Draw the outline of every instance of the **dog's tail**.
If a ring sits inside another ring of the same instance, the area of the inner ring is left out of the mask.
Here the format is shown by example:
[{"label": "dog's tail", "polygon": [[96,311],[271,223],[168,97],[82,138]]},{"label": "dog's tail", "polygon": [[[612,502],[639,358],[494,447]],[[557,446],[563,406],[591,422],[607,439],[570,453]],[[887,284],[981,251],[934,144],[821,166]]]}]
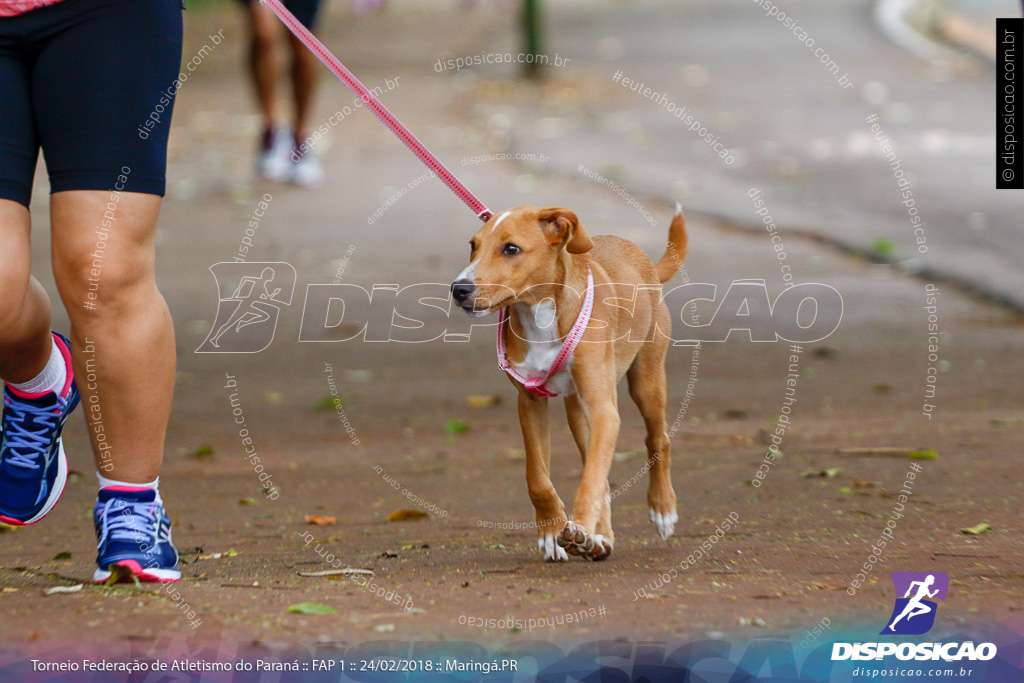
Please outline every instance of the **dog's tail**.
[{"label": "dog's tail", "polygon": [[688,238],[685,225],[685,221],[681,204],[677,203],[676,210],[670,226],[667,251],[655,266],[656,273],[661,283],[666,283],[677,273],[682,266],[688,250]]}]

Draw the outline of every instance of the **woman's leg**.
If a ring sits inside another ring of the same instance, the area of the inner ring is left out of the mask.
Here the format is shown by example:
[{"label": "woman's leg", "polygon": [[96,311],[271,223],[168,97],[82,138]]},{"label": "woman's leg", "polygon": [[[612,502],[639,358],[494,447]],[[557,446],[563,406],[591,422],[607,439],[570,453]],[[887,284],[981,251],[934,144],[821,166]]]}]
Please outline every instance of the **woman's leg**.
[{"label": "woman's leg", "polygon": [[13,383],[28,382],[42,371],[50,356],[52,341],[50,330],[51,313],[49,300],[42,287],[30,274],[30,216],[27,207],[14,201],[0,199],[0,264],[0,379]]},{"label": "woman's leg", "polygon": [[159,475],[173,392],[176,366],[174,332],[168,308],[156,285],[154,239],[161,198],[157,195],[121,192],[113,210],[115,227],[97,235],[97,227],[103,225],[113,192],[88,190],[53,193],[51,205],[53,265],[57,286],[71,321],[73,362],[98,469],[105,478],[134,484],[151,482]]}]

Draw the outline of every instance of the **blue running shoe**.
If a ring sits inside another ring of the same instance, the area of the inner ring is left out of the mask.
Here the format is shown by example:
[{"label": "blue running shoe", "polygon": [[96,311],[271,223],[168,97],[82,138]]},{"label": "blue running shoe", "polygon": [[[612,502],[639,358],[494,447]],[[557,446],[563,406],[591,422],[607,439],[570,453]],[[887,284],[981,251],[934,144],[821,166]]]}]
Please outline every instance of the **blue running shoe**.
[{"label": "blue running shoe", "polygon": [[94,511],[94,521],[98,542],[97,568],[93,577],[94,583],[103,583],[116,573],[115,581],[130,581],[132,576],[143,582],[174,582],[180,580],[181,574],[177,567],[179,557],[171,539],[171,525],[161,503],[156,500],[156,493],[153,489],[119,486],[112,486],[100,489]]},{"label": "blue running shoe", "polygon": [[5,383],[2,422],[0,426],[0,521],[14,525],[27,525],[39,521],[55,506],[65,488],[68,467],[61,436],[64,421],[79,403],[79,394],[74,380],[69,341],[61,335],[53,333],[57,345],[64,356],[67,366],[67,380],[60,394],[53,392],[31,394],[19,391]]}]

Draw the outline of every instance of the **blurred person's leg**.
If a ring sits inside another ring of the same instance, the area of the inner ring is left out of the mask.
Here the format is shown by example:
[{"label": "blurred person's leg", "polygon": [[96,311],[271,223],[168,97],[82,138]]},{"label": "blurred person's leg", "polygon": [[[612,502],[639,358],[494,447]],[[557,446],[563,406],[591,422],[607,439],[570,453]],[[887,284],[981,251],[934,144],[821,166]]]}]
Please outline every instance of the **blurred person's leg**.
[{"label": "blurred person's leg", "polygon": [[281,122],[279,107],[275,95],[278,75],[277,44],[284,28],[271,10],[256,0],[247,3],[248,17],[250,27],[249,66],[254,91],[266,131],[271,129]]},{"label": "blurred person's leg", "polygon": [[[324,179],[323,170],[315,150],[310,147],[304,152],[299,151],[311,134],[310,121],[315,93],[319,60],[290,31],[286,31],[292,58],[290,72],[292,89],[293,111],[294,148],[291,158],[293,165],[290,179],[296,184],[308,187],[320,186]],[[321,0],[284,0],[284,4],[303,25],[310,30],[314,31]]]},{"label": "blurred person's leg", "polygon": [[269,180],[284,181],[290,177],[292,163],[290,157],[292,145],[291,135],[281,116],[276,93],[279,74],[278,63],[278,44],[285,29],[270,9],[257,0],[244,0],[247,7],[250,28],[249,67],[253,88],[263,125],[257,161],[257,174]]},{"label": "blurred person's leg", "polygon": [[294,129],[297,146],[309,136],[309,120],[315,91],[317,71],[320,66],[319,61],[294,35],[288,32],[288,38],[292,54],[291,75],[293,100],[294,104]]}]

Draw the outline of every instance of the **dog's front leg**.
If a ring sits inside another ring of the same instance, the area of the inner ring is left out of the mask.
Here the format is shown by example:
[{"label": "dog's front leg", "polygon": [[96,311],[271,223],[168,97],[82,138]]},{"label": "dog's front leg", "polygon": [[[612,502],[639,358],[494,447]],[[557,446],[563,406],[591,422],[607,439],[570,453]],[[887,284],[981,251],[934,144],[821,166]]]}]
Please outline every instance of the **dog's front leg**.
[{"label": "dog's front leg", "polygon": [[529,495],[535,508],[538,533],[538,543],[545,560],[555,562],[569,560],[566,551],[556,543],[556,539],[567,519],[563,503],[556,492],[550,477],[550,424],[547,398],[535,396],[520,389],[518,403],[519,415],[526,453],[526,473]]},{"label": "dog's front leg", "polygon": [[567,523],[557,541],[568,553],[596,560],[606,559],[612,551],[613,539],[595,532],[603,515],[608,515],[605,526],[610,526],[608,477],[619,433],[620,421],[617,405],[613,367],[604,366],[601,371],[574,373],[574,378],[585,412],[589,419],[590,432],[582,479],[574,498],[573,520]]}]

